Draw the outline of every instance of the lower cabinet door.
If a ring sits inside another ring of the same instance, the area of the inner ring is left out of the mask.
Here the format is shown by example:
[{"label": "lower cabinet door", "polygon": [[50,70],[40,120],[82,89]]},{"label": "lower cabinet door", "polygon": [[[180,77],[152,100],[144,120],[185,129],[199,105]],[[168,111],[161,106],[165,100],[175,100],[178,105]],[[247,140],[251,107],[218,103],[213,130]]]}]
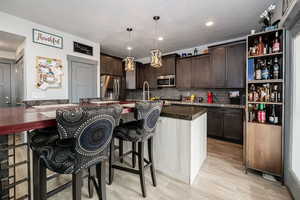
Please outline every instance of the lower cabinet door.
[{"label": "lower cabinet door", "polygon": [[246,140],[247,142],[246,151],[247,159],[246,157],[247,162],[247,166],[250,168],[256,169],[278,175],[282,175],[282,135],[281,126],[270,125],[266,124],[248,123],[247,128]]},{"label": "lower cabinet door", "polygon": [[223,115],[221,111],[221,110],[212,108],[208,109],[207,122],[207,132],[208,136],[220,138],[224,137],[223,136]]},{"label": "lower cabinet door", "polygon": [[228,110],[230,111],[225,111],[224,116],[224,125],[223,123],[224,129],[224,137],[225,139],[234,141],[238,143],[242,144],[243,140],[243,119],[242,112],[239,110]]}]

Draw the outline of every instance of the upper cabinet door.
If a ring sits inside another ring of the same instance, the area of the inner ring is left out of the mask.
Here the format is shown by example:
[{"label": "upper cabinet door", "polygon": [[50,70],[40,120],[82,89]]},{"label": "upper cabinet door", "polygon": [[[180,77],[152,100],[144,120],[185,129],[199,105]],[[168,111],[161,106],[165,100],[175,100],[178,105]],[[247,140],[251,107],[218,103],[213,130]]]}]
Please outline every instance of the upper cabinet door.
[{"label": "upper cabinet door", "polygon": [[154,68],[149,65],[151,64],[145,64],[143,70],[143,77],[142,84],[143,86],[143,82],[146,81],[148,82],[151,89],[156,89],[157,87],[157,69]]},{"label": "upper cabinet door", "polygon": [[100,69],[101,75],[108,75],[123,76],[123,67],[122,60],[118,58],[109,56],[107,55],[103,55],[101,54],[100,58],[100,62],[101,64]]},{"label": "upper cabinet door", "polygon": [[136,73],[136,89],[141,89],[143,86],[145,66],[141,63],[136,63],[136,71],[135,69]]},{"label": "upper cabinet door", "polygon": [[177,55],[175,54],[171,54],[173,55],[169,55],[162,57],[162,67],[158,69],[157,70],[157,76],[158,76],[175,75],[176,67],[176,59]]},{"label": "upper cabinet door", "polygon": [[226,48],[224,47],[217,47],[210,49],[211,59],[211,88],[225,88],[226,76]]},{"label": "upper cabinet door", "polygon": [[100,58],[100,70],[101,74],[107,74],[109,71],[109,67],[111,60],[111,58],[110,57],[105,55],[101,55]]},{"label": "upper cabinet door", "polygon": [[206,55],[202,56],[192,57],[192,71],[191,75],[192,79],[191,80],[191,84],[192,88],[209,88],[211,84],[211,70],[210,59],[210,55]]},{"label": "upper cabinet door", "polygon": [[187,58],[183,59],[179,59],[177,60],[176,69],[176,87],[179,88],[191,88],[191,78],[192,78],[191,74],[192,59],[190,58]]},{"label": "upper cabinet door", "polygon": [[237,44],[230,46],[229,46],[225,49],[227,49],[226,54],[227,61],[226,67],[227,65],[226,74],[226,87],[229,88],[245,88],[246,65],[246,44],[244,43],[239,43],[241,44]]}]

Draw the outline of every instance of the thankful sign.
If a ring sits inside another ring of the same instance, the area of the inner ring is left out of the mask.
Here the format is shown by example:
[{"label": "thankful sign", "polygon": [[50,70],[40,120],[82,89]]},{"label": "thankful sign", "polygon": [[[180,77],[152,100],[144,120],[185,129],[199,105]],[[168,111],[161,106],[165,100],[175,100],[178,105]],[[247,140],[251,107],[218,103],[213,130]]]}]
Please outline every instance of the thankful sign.
[{"label": "thankful sign", "polygon": [[33,42],[40,44],[46,45],[48,46],[62,49],[63,47],[63,38],[59,36],[49,33],[45,32],[35,29],[33,29]]}]

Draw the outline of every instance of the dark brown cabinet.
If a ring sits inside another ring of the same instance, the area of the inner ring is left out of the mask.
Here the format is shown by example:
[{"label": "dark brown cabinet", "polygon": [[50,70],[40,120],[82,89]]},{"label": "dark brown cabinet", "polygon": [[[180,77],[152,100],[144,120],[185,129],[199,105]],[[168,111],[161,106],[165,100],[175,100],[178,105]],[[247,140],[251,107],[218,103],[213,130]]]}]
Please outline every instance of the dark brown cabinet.
[{"label": "dark brown cabinet", "polygon": [[207,130],[208,136],[238,143],[242,143],[243,141],[243,111],[239,109],[225,108],[209,108],[208,110],[207,125]]},{"label": "dark brown cabinet", "polygon": [[184,59],[179,59],[177,60],[176,69],[176,87],[179,88],[191,88],[191,84],[192,74],[191,69],[192,71],[192,60],[189,58],[182,58]]},{"label": "dark brown cabinet", "polygon": [[144,65],[141,63],[136,63],[136,89],[141,89],[143,86],[143,82],[144,76],[143,78]]},{"label": "dark brown cabinet", "polygon": [[162,57],[162,67],[157,69],[156,68],[157,73],[157,77],[158,76],[175,75],[176,73],[176,58],[179,56],[176,54],[170,54],[172,55],[167,55]]},{"label": "dark brown cabinet", "polygon": [[221,109],[215,108],[209,108],[207,114],[207,132],[209,136],[216,137],[220,138],[223,137],[223,114]]},{"label": "dark brown cabinet", "polygon": [[136,85],[137,89],[139,89],[143,88],[143,84],[145,80],[146,81],[148,82],[151,89],[153,89],[157,88],[157,73],[156,69],[150,66],[150,64],[140,64],[136,66]]},{"label": "dark brown cabinet", "polygon": [[203,56],[192,57],[191,59],[192,65],[191,70],[192,68],[191,79],[191,87],[194,88],[208,88],[210,87],[211,77],[210,79],[211,72],[210,55],[201,55]]},{"label": "dark brown cabinet", "polygon": [[224,47],[218,47],[210,49],[211,59],[211,74],[210,79],[211,77],[210,87],[213,88],[225,88],[225,84],[226,78],[225,73],[226,75],[226,48]]},{"label": "dark brown cabinet", "polygon": [[210,88],[245,88],[245,78],[246,60],[246,56],[245,54],[246,50],[246,46],[245,42],[239,42],[237,43],[209,48],[209,51],[211,55],[211,79]]},{"label": "dark brown cabinet", "polygon": [[230,140],[236,141],[240,143],[242,142],[243,130],[243,119],[242,112],[241,110],[233,109],[228,109],[224,111],[223,120],[224,120],[223,122],[224,138]]},{"label": "dark brown cabinet", "polygon": [[229,88],[245,88],[246,72],[246,48],[245,43],[241,43],[235,45],[229,46],[225,49],[227,49],[226,54],[227,61],[226,68],[227,66],[226,73],[226,87]]},{"label": "dark brown cabinet", "polygon": [[148,82],[151,89],[153,89],[157,88],[157,69],[154,68],[149,65],[151,64],[146,64],[145,66],[144,64],[143,78],[144,76],[143,82],[146,81]]},{"label": "dark brown cabinet", "polygon": [[124,74],[122,59],[120,58],[115,57],[104,54],[101,54],[100,58],[100,62],[101,64],[100,69],[101,75],[108,75],[123,76]]}]

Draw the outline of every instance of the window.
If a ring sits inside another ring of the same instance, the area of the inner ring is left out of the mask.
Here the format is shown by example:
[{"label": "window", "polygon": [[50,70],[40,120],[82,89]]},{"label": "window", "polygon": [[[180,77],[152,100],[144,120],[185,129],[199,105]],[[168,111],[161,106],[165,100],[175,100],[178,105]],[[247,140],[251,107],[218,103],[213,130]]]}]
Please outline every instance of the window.
[{"label": "window", "polygon": [[300,74],[300,33],[295,37],[294,42],[294,50],[293,54],[294,64],[294,72],[293,97],[293,124],[292,145],[292,169],[300,181],[300,155],[299,157],[300,151],[300,78],[299,80]]}]

